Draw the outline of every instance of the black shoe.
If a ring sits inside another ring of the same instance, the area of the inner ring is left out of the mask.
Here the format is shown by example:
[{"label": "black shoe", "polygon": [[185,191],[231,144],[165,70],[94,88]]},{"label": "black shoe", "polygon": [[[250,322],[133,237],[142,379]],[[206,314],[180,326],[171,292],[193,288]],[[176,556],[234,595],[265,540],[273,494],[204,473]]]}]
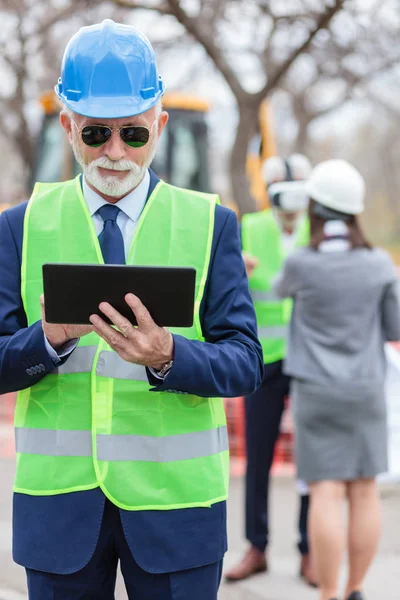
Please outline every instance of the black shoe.
[{"label": "black shoe", "polygon": [[355,591],[350,594],[350,596],[348,596],[347,600],[364,600],[364,598],[360,591]]}]

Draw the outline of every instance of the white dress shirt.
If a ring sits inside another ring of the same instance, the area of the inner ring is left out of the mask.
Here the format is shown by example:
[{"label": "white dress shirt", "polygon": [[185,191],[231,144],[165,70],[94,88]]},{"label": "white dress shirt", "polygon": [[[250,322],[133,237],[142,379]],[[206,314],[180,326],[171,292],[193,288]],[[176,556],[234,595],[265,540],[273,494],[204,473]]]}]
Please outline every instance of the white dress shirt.
[{"label": "white dress shirt", "polygon": [[290,254],[296,249],[298,240],[297,229],[296,229],[291,233],[290,233],[283,231],[282,234],[282,243],[284,251],[284,256],[288,256]]}]

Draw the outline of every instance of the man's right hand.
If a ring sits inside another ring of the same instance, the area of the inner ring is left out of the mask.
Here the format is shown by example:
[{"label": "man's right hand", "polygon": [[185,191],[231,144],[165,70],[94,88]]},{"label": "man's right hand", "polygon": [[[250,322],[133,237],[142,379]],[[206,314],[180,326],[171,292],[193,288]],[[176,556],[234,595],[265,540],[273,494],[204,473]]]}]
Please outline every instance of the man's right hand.
[{"label": "man's right hand", "polygon": [[44,334],[54,350],[56,350],[69,340],[82,337],[92,332],[94,328],[90,325],[79,325],[53,324],[47,323],[45,319],[45,304],[44,295],[41,295],[40,299],[42,315],[42,326]]},{"label": "man's right hand", "polygon": [[255,257],[245,252],[242,253],[242,254],[245,265],[247,276],[250,276],[259,263],[259,260]]}]

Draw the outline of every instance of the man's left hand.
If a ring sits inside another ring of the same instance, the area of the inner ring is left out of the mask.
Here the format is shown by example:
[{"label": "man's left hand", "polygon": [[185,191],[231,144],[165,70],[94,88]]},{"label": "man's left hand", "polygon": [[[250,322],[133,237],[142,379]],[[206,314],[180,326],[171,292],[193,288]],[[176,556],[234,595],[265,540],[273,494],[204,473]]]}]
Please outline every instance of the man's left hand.
[{"label": "man's left hand", "polygon": [[100,310],[108,317],[118,330],[109,325],[99,315],[91,315],[90,320],[96,333],[106,341],[125,361],[150,367],[159,370],[168,362],[172,360],[174,347],[172,334],[166,329],[158,326],[153,320],[147,309],[134,294],[126,294],[125,300],[135,315],[138,325],[137,327],[133,326],[128,319],[123,316],[108,303],[104,302],[99,305]]}]

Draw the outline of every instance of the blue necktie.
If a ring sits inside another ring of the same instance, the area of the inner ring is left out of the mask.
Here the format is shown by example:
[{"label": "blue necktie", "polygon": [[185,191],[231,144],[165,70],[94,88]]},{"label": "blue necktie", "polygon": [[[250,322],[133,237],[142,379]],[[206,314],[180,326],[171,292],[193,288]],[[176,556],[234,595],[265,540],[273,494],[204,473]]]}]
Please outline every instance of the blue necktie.
[{"label": "blue necktie", "polygon": [[116,221],[120,210],[118,207],[111,204],[107,204],[98,209],[98,213],[104,221],[104,228],[98,237],[105,264],[125,264],[125,254],[123,237],[120,229]]}]

